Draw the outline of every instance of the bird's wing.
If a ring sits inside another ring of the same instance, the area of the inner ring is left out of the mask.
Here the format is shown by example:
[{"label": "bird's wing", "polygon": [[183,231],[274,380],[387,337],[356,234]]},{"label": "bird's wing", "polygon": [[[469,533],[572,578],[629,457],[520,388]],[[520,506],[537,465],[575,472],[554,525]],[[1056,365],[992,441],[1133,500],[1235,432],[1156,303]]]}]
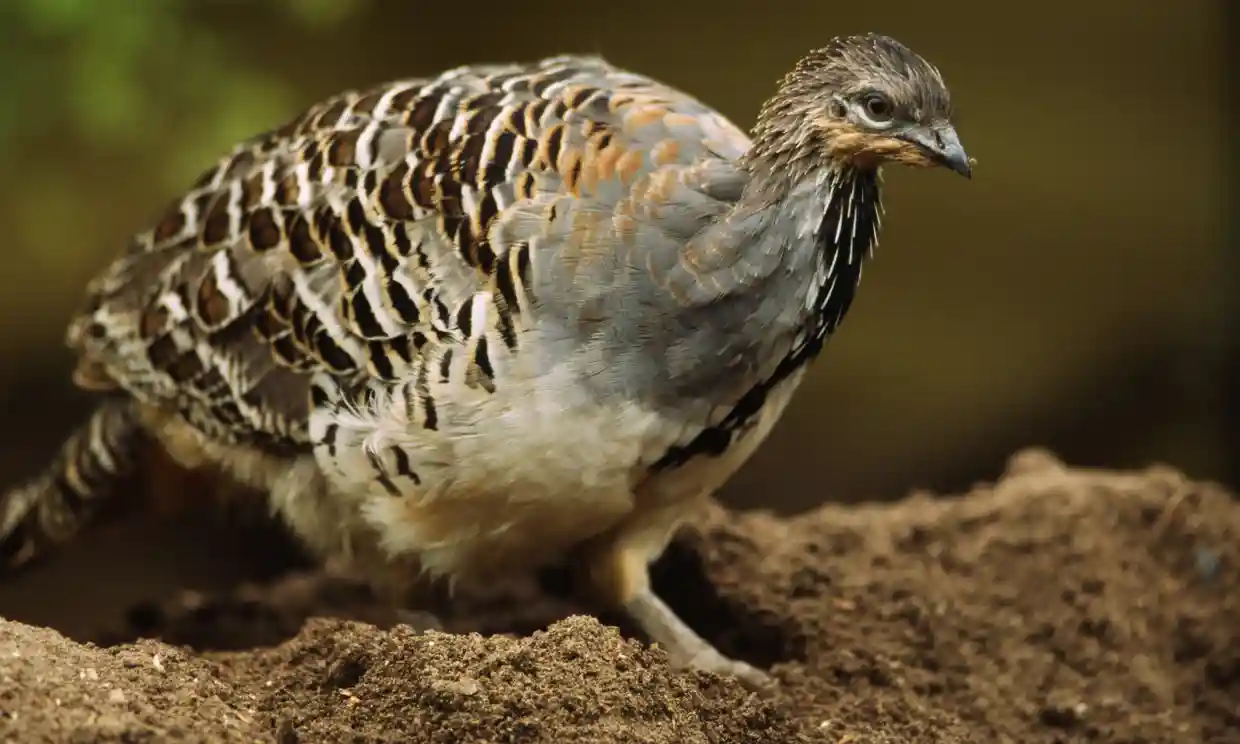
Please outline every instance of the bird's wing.
[{"label": "bird's wing", "polygon": [[[652,223],[665,247],[694,234],[728,196],[712,193],[712,163],[730,162],[749,146],[749,139],[726,119],[683,93],[592,57],[563,56],[526,64],[461,67],[434,78],[401,81],[327,99],[283,127],[239,145],[89,285],[87,307],[70,326],[69,343],[80,355],[76,380],[85,387],[122,389],[146,403],[176,410],[210,437],[277,447],[306,445],[310,374],[323,370],[344,379],[400,379],[433,350],[451,346],[468,350],[480,372],[491,374],[480,339],[487,332],[511,347],[540,291],[577,291],[587,306],[591,274],[559,283],[538,278],[584,272],[593,252],[639,240]],[[487,305],[486,329],[477,328],[478,303]],[[655,202],[671,206],[653,215]]]}]

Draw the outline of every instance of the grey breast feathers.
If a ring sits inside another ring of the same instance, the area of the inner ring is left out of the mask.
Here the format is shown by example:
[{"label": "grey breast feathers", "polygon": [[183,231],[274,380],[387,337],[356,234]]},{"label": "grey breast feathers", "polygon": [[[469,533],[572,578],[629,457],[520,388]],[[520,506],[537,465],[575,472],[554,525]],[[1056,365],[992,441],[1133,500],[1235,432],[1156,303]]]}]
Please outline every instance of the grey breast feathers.
[{"label": "grey breast feathers", "polygon": [[541,312],[558,314],[566,324],[591,322],[592,314],[615,311],[643,292],[616,288],[640,270],[650,285],[678,259],[677,248],[738,195],[737,173],[725,167],[750,145],[746,136],[721,116],[681,92],[591,57],[560,56],[529,64],[461,67],[432,78],[399,81],[326,99],[284,126],[243,143],[210,170],[88,288],[87,306],[70,327],[69,343],[81,356],[76,378],[84,387],[122,390],[149,404],[176,410],[210,437],[273,446],[305,446],[311,373],[326,372],[344,380],[404,379],[437,348],[470,354],[475,374],[495,377],[493,339],[515,355],[522,330]]}]

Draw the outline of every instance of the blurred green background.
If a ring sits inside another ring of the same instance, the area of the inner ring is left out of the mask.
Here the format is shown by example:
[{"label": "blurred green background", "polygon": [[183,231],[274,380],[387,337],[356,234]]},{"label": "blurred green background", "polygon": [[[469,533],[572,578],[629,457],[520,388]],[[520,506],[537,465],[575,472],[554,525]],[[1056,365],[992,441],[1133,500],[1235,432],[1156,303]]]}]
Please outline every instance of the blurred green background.
[{"label": "blurred green background", "polygon": [[[337,89],[432,73],[461,63],[533,58],[563,52],[597,53],[689,91],[747,127],[781,75],[804,53],[834,35],[872,30],[896,36],[940,66],[954,94],[962,142],[978,162],[972,182],[942,172],[888,172],[886,231],[852,314],[770,441],[723,494],[731,503],[798,509],[826,500],[895,498],[917,487],[953,491],[998,474],[1007,455],[1026,445],[1046,445],[1074,464],[1124,467],[1167,461],[1195,475],[1237,483],[1229,368],[1240,310],[1233,304],[1240,272],[1227,252],[1228,158],[1223,2],[1048,1],[1010,5],[979,1],[781,2],[473,2],[459,6],[374,0],[173,1],[6,0],[0,9],[0,205],[7,261],[0,301],[0,386],[6,424],[0,431],[0,481],[12,482],[33,470],[86,409],[87,401],[71,389],[60,334],[85,282],[164,204],[237,139],[277,124]],[[170,529],[93,548],[130,567],[164,573],[174,585],[208,583],[228,560],[219,554],[173,559],[192,540]],[[36,600],[32,586],[70,575],[71,560],[0,591],[0,611],[44,621],[67,611],[66,597]],[[76,589],[78,603],[150,590],[135,580]]]}]

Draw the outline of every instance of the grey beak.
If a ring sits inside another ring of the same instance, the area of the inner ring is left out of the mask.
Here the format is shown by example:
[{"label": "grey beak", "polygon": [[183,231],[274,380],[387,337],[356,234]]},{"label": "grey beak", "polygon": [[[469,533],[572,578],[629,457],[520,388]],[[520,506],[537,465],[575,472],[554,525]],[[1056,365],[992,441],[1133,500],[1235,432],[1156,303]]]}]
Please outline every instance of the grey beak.
[{"label": "grey beak", "polygon": [[907,139],[920,147],[937,163],[971,180],[972,164],[963,147],[953,126],[944,124],[939,126],[916,129],[908,133]]}]

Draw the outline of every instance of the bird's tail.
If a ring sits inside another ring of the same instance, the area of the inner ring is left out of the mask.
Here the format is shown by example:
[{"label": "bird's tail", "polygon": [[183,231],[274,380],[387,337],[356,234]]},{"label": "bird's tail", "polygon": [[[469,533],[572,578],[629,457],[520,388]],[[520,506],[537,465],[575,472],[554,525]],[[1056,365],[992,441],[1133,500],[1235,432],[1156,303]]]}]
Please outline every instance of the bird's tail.
[{"label": "bird's tail", "polygon": [[146,435],[139,423],[132,401],[127,398],[106,399],[63,444],[51,464],[32,480],[0,495],[0,573],[12,572],[66,543],[116,496],[118,489],[135,470],[136,460]]}]

